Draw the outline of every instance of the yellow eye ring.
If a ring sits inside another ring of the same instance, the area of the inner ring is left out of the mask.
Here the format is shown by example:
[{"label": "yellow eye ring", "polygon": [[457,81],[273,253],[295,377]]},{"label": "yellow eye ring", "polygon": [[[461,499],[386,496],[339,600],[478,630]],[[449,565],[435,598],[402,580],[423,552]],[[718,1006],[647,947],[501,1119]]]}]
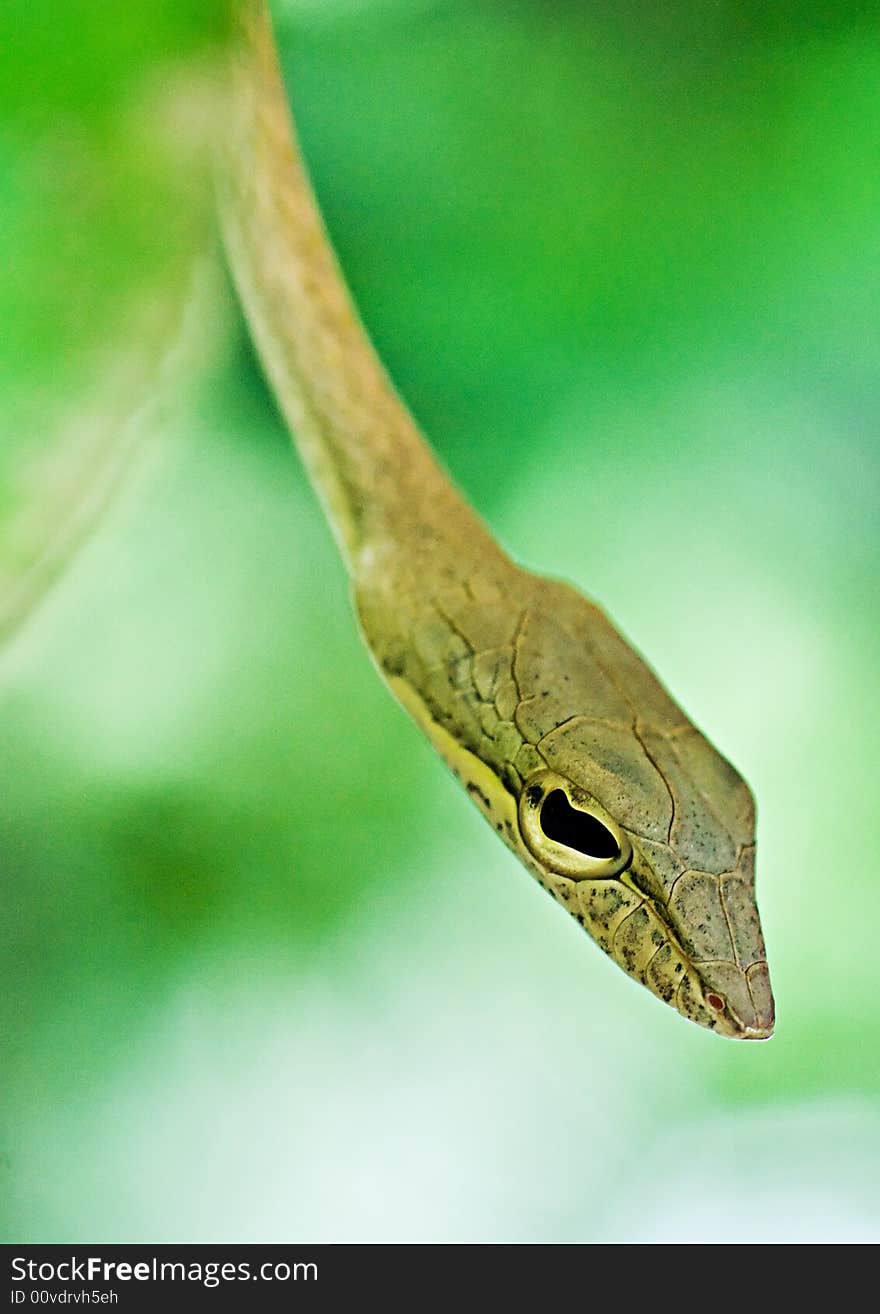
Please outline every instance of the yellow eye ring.
[{"label": "yellow eye ring", "polygon": [[624,870],[632,860],[632,847],[628,837],[594,798],[564,777],[550,770],[535,773],[525,784],[519,799],[519,825],[524,842],[534,857],[545,867],[572,880],[611,878]]}]

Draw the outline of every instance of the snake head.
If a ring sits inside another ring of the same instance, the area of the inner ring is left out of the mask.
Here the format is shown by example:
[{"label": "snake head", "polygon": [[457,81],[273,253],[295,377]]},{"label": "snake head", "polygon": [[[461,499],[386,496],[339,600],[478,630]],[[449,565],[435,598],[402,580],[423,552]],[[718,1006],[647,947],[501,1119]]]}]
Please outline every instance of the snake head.
[{"label": "snake head", "polygon": [[398,602],[421,588],[419,572],[395,581],[383,562],[376,581],[363,582],[357,596],[363,631],[393,691],[430,738],[494,829],[539,881],[625,971],[692,1021],[731,1038],[766,1038],[773,1032],[774,1008],[754,892],[754,803],[745,781],[698,731],[600,610],[572,588],[511,567],[494,579],[476,573],[405,609]]},{"label": "snake head", "polygon": [[518,639],[514,671],[523,694],[517,722],[533,743],[532,768],[519,793],[517,818],[524,859],[538,878],[628,974],[697,1023],[731,1038],[764,1039],[773,1034],[774,1006],[754,891],[755,817],[753,797],[744,780],[683,714],[651,672],[600,611],[564,585],[547,584],[556,605],[527,615]]}]

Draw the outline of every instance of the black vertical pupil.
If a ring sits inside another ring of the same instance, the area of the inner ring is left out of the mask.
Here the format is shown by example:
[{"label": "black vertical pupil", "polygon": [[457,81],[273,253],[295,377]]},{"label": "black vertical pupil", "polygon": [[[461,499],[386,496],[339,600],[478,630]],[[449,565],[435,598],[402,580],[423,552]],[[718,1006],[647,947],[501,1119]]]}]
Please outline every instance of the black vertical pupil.
[{"label": "black vertical pupil", "polygon": [[613,835],[605,825],[592,815],[572,807],[564,791],[558,788],[548,794],[541,808],[541,824],[544,832],[549,839],[594,859],[612,859],[619,856],[620,849]]}]

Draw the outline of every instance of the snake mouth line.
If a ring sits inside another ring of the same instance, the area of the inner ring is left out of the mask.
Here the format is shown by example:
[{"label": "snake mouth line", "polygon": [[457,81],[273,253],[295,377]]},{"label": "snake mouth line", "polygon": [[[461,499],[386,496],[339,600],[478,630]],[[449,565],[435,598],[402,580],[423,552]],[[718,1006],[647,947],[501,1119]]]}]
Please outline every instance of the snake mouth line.
[{"label": "snake mouth line", "polygon": [[774,1028],[772,1024],[769,1027],[757,1028],[745,1027],[741,1032],[739,1038],[747,1040],[755,1040],[762,1041],[771,1039],[774,1034]]}]

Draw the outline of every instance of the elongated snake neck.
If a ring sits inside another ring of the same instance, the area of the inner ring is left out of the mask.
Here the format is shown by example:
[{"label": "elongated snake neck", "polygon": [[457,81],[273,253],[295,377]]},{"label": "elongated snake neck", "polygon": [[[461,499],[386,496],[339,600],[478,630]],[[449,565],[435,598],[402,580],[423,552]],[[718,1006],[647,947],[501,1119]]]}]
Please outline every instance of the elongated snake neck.
[{"label": "elongated snake neck", "polygon": [[441,536],[451,517],[485,542],[489,539],[477,517],[453,489],[391,383],[359,319],[326,233],[301,157],[281,73],[270,15],[265,0],[236,0],[229,119],[224,129],[218,180],[221,220],[229,261],[255,344],[271,385],[317,489],[350,571],[355,574],[363,551],[432,536]]},{"label": "elongated snake neck", "polygon": [[747,784],[692,724],[609,620],[575,589],[520,570],[504,554],[443,472],[391,384],[358,318],[323,226],[297,147],[265,0],[237,0],[230,103],[219,182],[222,220],[229,259],[258,353],[327,512],[349,569],[362,634],[390,688],[461,781],[495,831],[537,879],[626,971],[700,1025],[740,1038],[766,1037],[773,1029],[773,1001],[754,893],[754,804]]}]

